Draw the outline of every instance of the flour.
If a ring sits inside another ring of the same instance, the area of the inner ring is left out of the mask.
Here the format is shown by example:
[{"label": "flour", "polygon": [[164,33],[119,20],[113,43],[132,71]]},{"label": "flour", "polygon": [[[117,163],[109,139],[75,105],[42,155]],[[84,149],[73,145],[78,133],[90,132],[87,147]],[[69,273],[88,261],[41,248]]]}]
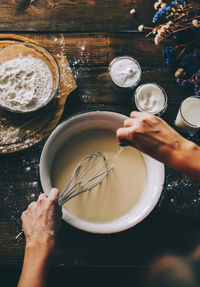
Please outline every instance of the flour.
[{"label": "flour", "polygon": [[10,127],[6,129],[4,129],[4,126],[0,124],[0,145],[10,144],[14,143],[20,139],[20,132],[19,128],[11,127]]},{"label": "flour", "polygon": [[0,65],[0,104],[4,106],[13,110],[24,111],[29,111],[34,109],[43,104],[47,101],[51,94],[52,90],[52,76],[51,72],[45,62],[40,59],[29,56],[25,57],[19,56]]}]

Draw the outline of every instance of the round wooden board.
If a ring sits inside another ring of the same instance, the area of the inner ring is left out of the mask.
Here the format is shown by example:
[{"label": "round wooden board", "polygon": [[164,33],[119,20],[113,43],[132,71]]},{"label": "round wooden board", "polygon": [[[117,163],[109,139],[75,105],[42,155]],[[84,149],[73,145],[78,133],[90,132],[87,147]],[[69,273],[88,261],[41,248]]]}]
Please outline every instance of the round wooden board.
[{"label": "round wooden board", "polygon": [[[46,138],[55,127],[59,121],[64,109],[64,107],[68,94],[72,91],[77,87],[72,73],[68,62],[66,57],[63,56],[59,57],[54,55],[59,65],[61,78],[59,92],[47,106],[36,112],[29,113],[25,114],[19,114],[10,112],[0,107],[0,154],[10,153],[22,150],[27,148],[41,141]],[[11,34],[0,34],[0,48],[1,48],[8,44],[16,42],[21,42],[28,41],[33,43],[40,44],[30,39],[22,36]]]}]

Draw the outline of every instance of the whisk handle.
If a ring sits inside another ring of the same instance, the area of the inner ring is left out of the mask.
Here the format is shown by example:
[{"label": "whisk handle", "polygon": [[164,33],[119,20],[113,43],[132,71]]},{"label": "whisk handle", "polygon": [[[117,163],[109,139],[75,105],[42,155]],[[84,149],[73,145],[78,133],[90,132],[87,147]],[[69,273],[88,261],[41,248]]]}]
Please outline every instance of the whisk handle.
[{"label": "whisk handle", "polygon": [[121,140],[119,145],[122,147],[124,147],[130,145],[130,142],[128,140],[124,139],[122,140]]}]

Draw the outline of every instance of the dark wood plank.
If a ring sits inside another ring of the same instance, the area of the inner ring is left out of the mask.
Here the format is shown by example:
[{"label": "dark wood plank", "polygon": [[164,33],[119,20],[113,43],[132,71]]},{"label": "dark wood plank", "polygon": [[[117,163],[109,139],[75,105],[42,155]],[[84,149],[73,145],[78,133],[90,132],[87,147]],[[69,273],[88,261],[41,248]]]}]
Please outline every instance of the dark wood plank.
[{"label": "dark wood plank", "polygon": [[137,59],[142,67],[166,67],[162,54],[162,46],[155,46],[152,37],[146,38],[144,33],[103,33],[49,33],[51,34],[25,33],[19,33],[40,43],[54,54],[67,56],[70,63],[71,67],[94,66],[108,66],[109,63],[114,57],[122,55],[129,55]]},{"label": "dark wood plank", "polygon": [[[67,284],[73,285],[75,287],[85,286],[90,287],[103,287],[113,287],[113,286],[117,287],[121,286],[125,284],[128,285],[132,284],[134,277],[134,285],[138,287],[145,287],[141,282],[148,269],[145,267],[143,268],[134,266],[129,268],[122,268],[121,266],[116,268],[112,267],[102,267],[98,266],[94,267],[66,267],[60,266],[58,267],[50,268],[49,272],[48,277],[47,287],[51,287],[60,286],[65,282],[67,277]],[[6,282],[6,287],[10,287],[17,286],[20,274],[21,268],[12,266],[11,268],[1,267],[0,274],[2,282]]]},{"label": "dark wood plank", "polygon": [[[199,244],[199,225],[195,225],[190,222],[186,223],[182,223],[171,217],[166,218],[162,216],[155,210],[150,216],[137,226],[121,233],[108,235],[99,235],[86,233],[75,229],[63,222],[60,235],[57,246],[51,258],[51,265],[54,266],[105,266],[122,266],[127,267],[136,266],[140,267],[149,266],[154,258],[160,255],[171,254],[175,254],[185,256],[192,253]],[[24,247],[24,241],[18,242],[14,239],[19,229],[15,221],[1,221],[0,224],[1,231],[0,236],[0,252],[1,256],[0,265],[22,265]]]},{"label": "dark wood plank", "polygon": [[[116,31],[137,30],[137,26],[143,23],[147,24],[151,21],[153,13],[153,0],[144,1],[140,0],[136,1],[128,0],[111,0],[107,1],[97,0],[75,0],[77,1],[63,0],[56,1],[50,0],[32,0],[11,0],[7,1],[3,0],[0,3],[0,31],[62,31],[69,32],[80,31],[84,32],[93,31]],[[129,12],[132,7],[136,9],[138,15],[132,16]]]}]

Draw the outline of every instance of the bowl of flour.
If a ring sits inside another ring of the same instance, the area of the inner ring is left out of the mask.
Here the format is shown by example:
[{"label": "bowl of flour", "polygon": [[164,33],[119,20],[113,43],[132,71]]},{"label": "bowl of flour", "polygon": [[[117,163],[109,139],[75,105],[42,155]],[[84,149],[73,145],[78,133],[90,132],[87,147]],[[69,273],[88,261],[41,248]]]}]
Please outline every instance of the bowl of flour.
[{"label": "bowl of flour", "polygon": [[27,42],[8,44],[0,50],[0,105],[4,108],[12,112],[21,113],[33,112],[47,105],[57,93],[60,81],[60,73],[58,64],[53,55],[40,45]]}]

